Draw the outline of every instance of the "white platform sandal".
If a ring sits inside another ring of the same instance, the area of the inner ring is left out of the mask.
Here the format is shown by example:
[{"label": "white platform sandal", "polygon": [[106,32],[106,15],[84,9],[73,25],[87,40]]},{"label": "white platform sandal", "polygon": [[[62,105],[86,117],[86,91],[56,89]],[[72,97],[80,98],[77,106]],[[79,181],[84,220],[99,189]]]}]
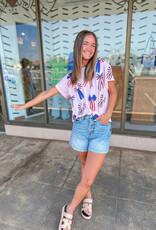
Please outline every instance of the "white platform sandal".
[{"label": "white platform sandal", "polygon": [[67,205],[62,208],[62,213],[59,225],[59,229],[57,230],[61,230],[66,229],[71,230],[72,221],[73,215],[67,213]]},{"label": "white platform sandal", "polygon": [[[92,215],[92,206],[93,200],[88,198],[85,198],[83,201],[83,202],[81,210],[81,214],[83,218],[88,220],[91,219]],[[91,212],[90,213],[90,215],[87,214],[87,211]]]}]

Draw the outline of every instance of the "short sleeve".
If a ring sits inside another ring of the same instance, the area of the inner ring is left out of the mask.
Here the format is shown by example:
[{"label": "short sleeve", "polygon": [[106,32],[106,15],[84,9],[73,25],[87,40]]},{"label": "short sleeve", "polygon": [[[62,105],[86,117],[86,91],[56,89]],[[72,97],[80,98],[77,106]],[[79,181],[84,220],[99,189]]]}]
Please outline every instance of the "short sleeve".
[{"label": "short sleeve", "polygon": [[115,81],[114,77],[112,73],[112,69],[109,63],[107,61],[106,68],[106,81]]},{"label": "short sleeve", "polygon": [[105,85],[108,90],[108,82],[111,81],[115,81],[114,77],[112,73],[112,69],[109,63],[109,62],[104,59],[103,58],[101,62],[103,65],[103,71],[105,78]]},{"label": "short sleeve", "polygon": [[69,98],[69,90],[70,78],[70,74],[68,74],[60,80],[55,86],[60,93],[61,94],[67,99]]}]

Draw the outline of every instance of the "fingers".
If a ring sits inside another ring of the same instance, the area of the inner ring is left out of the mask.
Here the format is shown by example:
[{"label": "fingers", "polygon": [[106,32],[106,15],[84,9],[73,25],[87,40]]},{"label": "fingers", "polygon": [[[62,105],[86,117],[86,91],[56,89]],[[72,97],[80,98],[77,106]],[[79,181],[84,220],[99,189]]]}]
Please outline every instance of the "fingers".
[{"label": "fingers", "polygon": [[[9,107],[14,108],[18,108],[20,106],[18,105],[12,105]],[[15,109],[15,111],[16,111],[16,110]]]},{"label": "fingers", "polygon": [[17,105],[11,105],[10,107],[15,109],[16,112],[19,108],[17,108]]},{"label": "fingers", "polygon": [[15,111],[19,111],[18,110],[24,109],[23,106],[24,105],[16,104],[14,105],[10,105],[11,108],[15,108]]},{"label": "fingers", "polygon": [[101,114],[100,116],[95,119],[95,121],[101,120],[102,116]]},{"label": "fingers", "polygon": [[103,114],[99,116],[96,120],[96,121],[100,120],[101,123],[105,125],[107,125],[109,121],[109,119],[106,115],[105,117],[105,114]]},{"label": "fingers", "polygon": [[103,114],[101,115],[95,119],[97,121],[102,119],[103,118]]},{"label": "fingers", "polygon": [[100,119],[100,115],[99,117],[94,120],[97,121]]},{"label": "fingers", "polygon": [[21,107],[17,107],[15,110],[16,111],[24,109]]}]

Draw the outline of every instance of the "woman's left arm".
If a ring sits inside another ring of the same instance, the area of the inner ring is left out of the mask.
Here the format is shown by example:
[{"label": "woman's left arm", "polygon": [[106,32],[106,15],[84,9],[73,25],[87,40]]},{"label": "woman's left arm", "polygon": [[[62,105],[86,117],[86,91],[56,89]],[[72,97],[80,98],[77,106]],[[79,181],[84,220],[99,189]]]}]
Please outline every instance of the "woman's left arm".
[{"label": "woman's left arm", "polygon": [[96,120],[99,120],[100,118],[100,122],[103,124],[108,124],[110,118],[111,118],[113,110],[115,106],[117,97],[117,91],[115,85],[115,81],[109,81],[108,83],[109,99],[108,107],[106,113],[99,116]]},{"label": "woman's left arm", "polygon": [[116,103],[117,95],[117,91],[115,85],[115,81],[109,81],[108,84],[109,98],[109,102],[108,106],[107,111],[105,114],[109,116],[109,119],[112,115],[112,113]]}]

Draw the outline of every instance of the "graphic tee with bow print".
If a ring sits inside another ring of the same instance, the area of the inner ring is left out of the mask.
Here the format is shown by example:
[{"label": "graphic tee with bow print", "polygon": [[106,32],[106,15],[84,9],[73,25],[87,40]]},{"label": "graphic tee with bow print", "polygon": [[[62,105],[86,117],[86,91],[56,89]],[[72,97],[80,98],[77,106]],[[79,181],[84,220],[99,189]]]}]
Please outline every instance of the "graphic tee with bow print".
[{"label": "graphic tee with bow print", "polygon": [[111,67],[107,61],[105,59],[99,58],[97,61],[94,76],[92,80],[92,81],[85,82],[84,77],[85,67],[81,69],[82,76],[77,82],[76,84],[72,85],[71,82],[71,73],[68,74],[64,77],[56,85],[57,90],[67,99],[71,99],[72,115],[72,119],[73,121],[80,117],[84,116],[85,115],[92,115],[96,118],[101,115],[105,113],[106,113],[109,101],[108,84],[109,81],[115,81],[113,76]]}]

